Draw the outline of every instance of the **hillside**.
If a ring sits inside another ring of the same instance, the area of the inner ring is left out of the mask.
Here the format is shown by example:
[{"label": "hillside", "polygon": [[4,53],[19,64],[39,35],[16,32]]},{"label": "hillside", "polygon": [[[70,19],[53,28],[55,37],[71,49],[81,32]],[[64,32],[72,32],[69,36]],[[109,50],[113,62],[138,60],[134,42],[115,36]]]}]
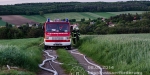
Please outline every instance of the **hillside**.
[{"label": "hillside", "polygon": [[150,2],[148,1],[129,1],[125,2],[58,2],[36,3],[27,3],[11,5],[1,5],[0,14],[1,15],[37,15],[41,14],[56,13],[73,12],[112,12],[129,11],[147,11],[149,10]]}]

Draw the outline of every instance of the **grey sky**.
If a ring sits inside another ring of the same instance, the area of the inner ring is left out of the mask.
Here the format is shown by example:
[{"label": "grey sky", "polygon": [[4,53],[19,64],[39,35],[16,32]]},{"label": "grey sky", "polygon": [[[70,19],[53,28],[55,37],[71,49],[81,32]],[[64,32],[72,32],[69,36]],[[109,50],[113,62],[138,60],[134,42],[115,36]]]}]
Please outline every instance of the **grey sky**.
[{"label": "grey sky", "polygon": [[72,1],[85,2],[96,2],[100,1],[109,2],[124,1],[128,1],[126,0],[0,0],[0,5],[14,4],[19,3],[24,3],[37,2],[68,2]]}]

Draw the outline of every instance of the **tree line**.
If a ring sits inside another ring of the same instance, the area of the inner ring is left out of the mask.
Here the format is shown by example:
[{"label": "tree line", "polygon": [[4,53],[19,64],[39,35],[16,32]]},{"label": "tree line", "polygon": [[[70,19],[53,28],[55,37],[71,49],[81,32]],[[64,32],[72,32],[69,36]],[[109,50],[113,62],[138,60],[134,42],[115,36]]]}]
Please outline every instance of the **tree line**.
[{"label": "tree line", "polygon": [[43,34],[42,25],[38,25],[40,26],[37,28],[33,26],[34,27],[29,27],[28,23],[27,25],[23,25],[17,28],[18,27],[12,27],[12,25],[7,23],[6,22],[6,26],[1,28],[0,29],[0,39],[15,39],[28,38],[32,38],[43,37]]},{"label": "tree line", "polygon": [[111,17],[108,19],[98,18],[94,20],[90,20],[90,18],[88,21],[80,22],[80,30],[81,34],[121,34],[136,33],[150,33],[150,12],[146,12],[142,14],[141,15],[137,14],[134,15],[129,13],[127,14],[122,14]]},{"label": "tree line", "polygon": [[148,1],[128,1],[126,2],[58,2],[36,3],[27,3],[11,5],[0,5],[0,15],[40,15],[38,14],[42,15],[47,13],[51,13],[68,12],[110,12],[127,11],[149,11],[150,9],[150,2]]}]

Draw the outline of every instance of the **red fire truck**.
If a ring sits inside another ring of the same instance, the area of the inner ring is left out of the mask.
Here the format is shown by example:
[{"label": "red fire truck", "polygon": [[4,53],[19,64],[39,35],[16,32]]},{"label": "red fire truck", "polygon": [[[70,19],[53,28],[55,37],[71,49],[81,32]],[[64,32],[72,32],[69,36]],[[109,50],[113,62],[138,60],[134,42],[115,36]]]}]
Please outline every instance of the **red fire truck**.
[{"label": "red fire truck", "polygon": [[61,21],[57,19],[58,20],[52,21],[49,19],[45,22],[43,29],[44,27],[44,49],[46,50],[49,48],[47,47],[61,46],[65,47],[70,50],[71,48],[71,37],[70,24],[67,18],[66,21]]}]

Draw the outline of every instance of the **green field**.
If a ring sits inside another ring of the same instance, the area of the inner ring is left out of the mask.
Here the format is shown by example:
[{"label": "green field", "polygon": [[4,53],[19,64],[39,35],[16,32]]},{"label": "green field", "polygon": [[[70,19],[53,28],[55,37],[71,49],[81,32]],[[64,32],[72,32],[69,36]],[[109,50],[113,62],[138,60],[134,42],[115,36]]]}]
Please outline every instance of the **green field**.
[{"label": "green field", "polygon": [[46,20],[46,18],[39,15],[34,15],[30,16],[22,15],[24,17],[35,21],[41,23],[41,22],[45,22]]},{"label": "green field", "polygon": [[[39,45],[42,41],[42,38],[30,38],[26,39],[20,39],[4,40],[0,40],[0,75],[2,74],[3,75],[9,74],[10,75],[24,75],[22,74],[31,75],[35,75],[35,71],[36,73],[39,69],[38,64],[41,63],[42,59],[42,48],[39,47]],[[8,71],[5,68],[6,64],[7,65],[14,67],[15,66],[19,68],[21,70],[15,71],[11,71],[13,70]],[[21,69],[24,69],[25,72],[20,72],[24,70]],[[30,72],[25,71],[27,70],[30,71]],[[33,73],[30,73],[31,71]],[[4,70],[3,68],[4,66]],[[10,73],[11,72],[13,73]]]},{"label": "green field", "polygon": [[91,19],[95,19],[101,17],[107,18],[111,16],[114,16],[114,14],[102,12],[93,12],[95,13],[89,12],[68,12],[70,13],[66,12],[67,13],[52,13],[43,15],[46,17],[44,17],[37,15],[28,16],[24,15],[23,16],[29,19],[39,22],[45,22],[47,18],[50,18],[51,20],[58,19],[67,19],[65,18],[72,19],[77,19],[75,20],[79,21],[83,18],[85,18],[85,20],[89,20],[89,17]]},{"label": "green field", "polygon": [[77,19],[75,20],[79,21],[83,18],[85,18],[85,20],[89,20],[89,17],[91,19],[95,19],[100,17],[103,18],[109,18],[109,17],[121,14],[126,13],[136,14],[136,13],[141,14],[146,11],[124,11],[122,12],[71,12],[59,13],[55,13],[45,14],[44,17],[43,17],[39,15],[33,15],[29,16],[23,15],[25,17],[29,19],[33,20],[37,22],[41,22],[39,23],[44,22],[45,22],[47,18],[50,18],[51,20],[58,19],[67,19],[65,18],[72,19]]},{"label": "green field", "polygon": [[0,21],[0,26],[5,26],[6,24],[7,23],[1,20]]},{"label": "green field", "polygon": [[139,13],[137,14],[142,14],[143,12],[147,12],[145,11],[124,11],[120,12],[108,12],[108,13],[116,15],[123,14],[128,14],[129,13],[134,14]]},{"label": "green field", "polygon": [[102,17],[107,18],[112,17],[110,16],[115,16],[116,14],[105,12],[94,12],[94,14],[96,14]]},{"label": "green field", "polygon": [[[82,36],[82,37],[79,44],[78,43],[80,52],[84,53],[85,54],[99,64],[104,65],[102,66],[107,66],[107,68],[109,71],[116,72],[122,71],[123,72],[129,72],[140,73],[136,75],[150,75],[150,67],[149,69],[150,63],[150,34],[121,34],[119,35],[104,35]],[[128,75],[126,74],[116,74],[119,75]],[[136,74],[128,74],[130,75],[134,75]]]}]

